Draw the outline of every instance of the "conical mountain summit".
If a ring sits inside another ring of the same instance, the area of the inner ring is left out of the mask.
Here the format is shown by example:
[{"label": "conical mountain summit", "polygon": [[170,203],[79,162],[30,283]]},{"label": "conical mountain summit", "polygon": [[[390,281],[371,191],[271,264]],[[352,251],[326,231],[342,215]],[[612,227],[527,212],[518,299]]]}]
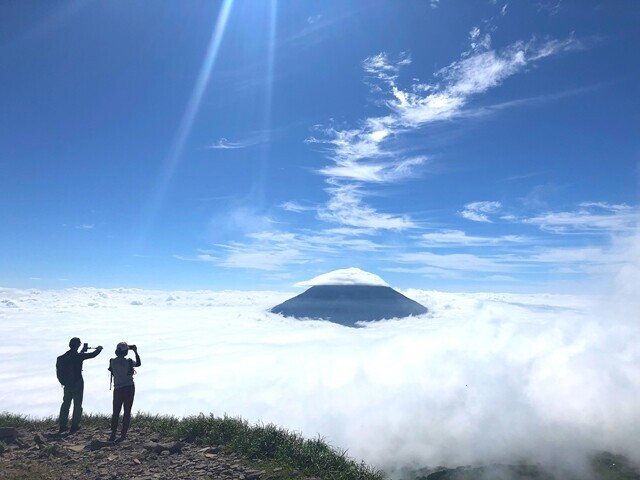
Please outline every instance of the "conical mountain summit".
[{"label": "conical mountain summit", "polygon": [[427,308],[415,301],[408,298],[390,287],[378,276],[356,268],[349,268],[334,271],[319,276],[307,282],[300,282],[297,286],[311,286],[308,290],[274,307],[269,311],[289,317],[317,319],[322,319],[348,326],[355,326],[356,322],[398,318],[427,313]]}]

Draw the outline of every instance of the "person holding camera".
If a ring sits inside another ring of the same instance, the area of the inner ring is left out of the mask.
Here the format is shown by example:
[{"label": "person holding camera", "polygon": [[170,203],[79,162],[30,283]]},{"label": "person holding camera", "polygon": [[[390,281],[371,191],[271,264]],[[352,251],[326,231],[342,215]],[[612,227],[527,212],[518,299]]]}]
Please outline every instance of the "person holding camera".
[{"label": "person holding camera", "polygon": [[[124,405],[124,410],[122,428],[118,441],[125,440],[130,423],[131,411],[135,394],[135,385],[133,379],[135,372],[134,367],[141,367],[141,360],[136,345],[129,345],[125,342],[119,342],[115,351],[116,357],[111,359],[109,367],[112,377],[114,385],[113,398],[113,412],[111,424],[111,432],[110,441],[116,441],[116,431],[118,426],[120,411]],[[135,353],[135,362],[131,359],[125,358],[130,348]]]},{"label": "person holding camera", "polygon": [[79,353],[78,350],[82,342],[78,337],[74,337],[69,342],[69,350],[57,358],[56,367],[57,375],[58,379],[64,388],[63,401],[60,408],[59,417],[59,433],[66,432],[71,402],[74,402],[70,433],[74,433],[78,431],[82,413],[82,403],[83,399],[84,383],[82,375],[82,365],[84,360],[93,358],[100,354],[103,348],[102,346],[98,346],[93,353],[87,353],[89,348],[87,342]]}]

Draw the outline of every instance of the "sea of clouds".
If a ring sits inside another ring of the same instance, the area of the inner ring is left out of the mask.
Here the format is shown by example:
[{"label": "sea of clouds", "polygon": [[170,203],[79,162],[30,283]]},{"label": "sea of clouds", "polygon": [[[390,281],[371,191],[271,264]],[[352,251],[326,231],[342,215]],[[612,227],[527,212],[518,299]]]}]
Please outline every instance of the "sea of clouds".
[{"label": "sea of clouds", "polygon": [[[611,289],[598,296],[538,294],[461,293],[409,290],[402,293],[430,308],[428,314],[418,317],[369,323],[359,330],[321,321],[299,321],[268,313],[268,309],[293,295],[289,292],[193,291],[176,292],[85,288],[53,290],[0,289],[0,410],[39,416],[56,415],[63,395],[55,376],[55,357],[66,350],[69,338],[77,336],[92,346],[103,345],[106,351],[85,363],[85,411],[109,413],[111,400],[107,364],[119,340],[137,344],[143,361],[136,377],[135,411],[180,415],[214,412],[280,425],[312,437],[320,435],[352,456],[391,472],[403,467],[525,461],[569,465],[579,468],[586,454],[594,450],[612,450],[640,461],[640,329],[638,325],[638,262],[625,264],[612,280]],[[632,253],[640,258],[637,242]]]}]

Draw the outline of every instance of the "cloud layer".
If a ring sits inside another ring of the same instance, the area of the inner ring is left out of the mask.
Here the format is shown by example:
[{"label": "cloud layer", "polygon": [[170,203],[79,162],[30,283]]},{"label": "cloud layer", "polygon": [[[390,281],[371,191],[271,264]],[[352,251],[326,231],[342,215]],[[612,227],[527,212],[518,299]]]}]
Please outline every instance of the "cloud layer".
[{"label": "cloud layer", "polygon": [[640,421],[637,399],[640,394],[640,334],[636,323],[638,291],[628,290],[638,271],[626,269],[620,280],[627,288],[608,301],[576,296],[496,294],[456,294],[415,290],[402,292],[430,308],[427,316],[375,323],[361,329],[349,329],[327,322],[286,319],[265,311],[292,295],[286,292],[178,292],[83,289],[51,291],[0,289],[0,356],[0,403],[2,410],[37,415],[55,415],[62,396],[52,366],[72,335],[106,348],[102,355],[85,363],[85,411],[109,413],[110,405],[106,362],[119,340],[138,344],[144,362],[136,377],[137,392],[134,410],[181,415],[209,412],[242,416],[252,421],[274,422],[312,437],[320,434],[337,447],[349,449],[349,454],[390,471],[406,466],[455,465],[483,462],[537,461],[550,464],[579,462],[591,449],[607,449],[637,457],[640,450],[636,427]]}]

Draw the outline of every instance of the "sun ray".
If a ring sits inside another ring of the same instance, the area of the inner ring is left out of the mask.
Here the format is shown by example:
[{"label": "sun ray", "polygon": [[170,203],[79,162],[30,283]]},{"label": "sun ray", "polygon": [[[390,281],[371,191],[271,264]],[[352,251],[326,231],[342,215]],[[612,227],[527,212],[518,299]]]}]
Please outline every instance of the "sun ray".
[{"label": "sun ray", "polygon": [[197,114],[222,42],[233,3],[233,0],[224,0],[213,29],[210,41],[195,84],[169,151],[165,159],[155,188],[145,216],[143,235],[153,221],[161,205],[172,177],[180,160],[185,142],[190,132],[195,118]]},{"label": "sun ray", "polygon": [[277,0],[269,0],[268,7],[267,42],[266,65],[264,84],[265,92],[265,99],[264,108],[262,114],[262,128],[265,132],[266,142],[262,145],[260,150],[258,167],[252,189],[252,201],[258,205],[263,205],[265,201],[265,184],[267,176],[268,167],[269,147],[271,136],[272,106],[273,100],[274,67],[275,59],[277,20],[277,13],[278,7]]},{"label": "sun ray", "polygon": [[265,127],[267,127],[267,132],[271,121],[271,115],[273,92],[274,71],[277,23],[277,0],[270,0],[269,7],[268,42],[266,80],[266,84],[265,119]]}]

